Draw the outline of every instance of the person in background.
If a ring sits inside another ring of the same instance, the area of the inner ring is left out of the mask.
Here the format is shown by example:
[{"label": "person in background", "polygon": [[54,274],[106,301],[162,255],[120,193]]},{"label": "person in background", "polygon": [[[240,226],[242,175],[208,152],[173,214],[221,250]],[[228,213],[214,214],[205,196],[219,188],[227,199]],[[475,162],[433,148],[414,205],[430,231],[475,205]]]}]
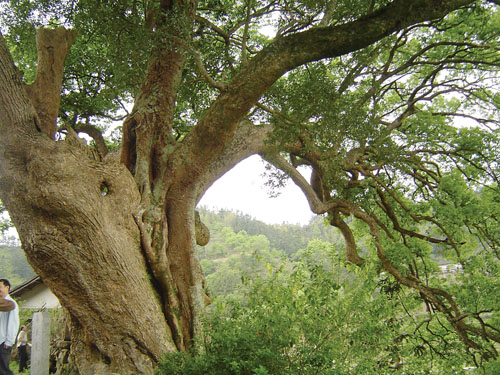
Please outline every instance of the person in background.
[{"label": "person in background", "polygon": [[12,375],[13,373],[9,368],[9,361],[12,348],[15,341],[19,326],[19,318],[18,307],[14,300],[9,296],[10,288],[10,282],[6,279],[0,279],[0,375]]},{"label": "person in background", "polygon": [[28,359],[27,346],[29,345],[28,340],[27,331],[27,327],[23,325],[23,326],[20,327],[20,331],[17,337],[17,344],[19,355],[19,372],[23,372],[25,370],[23,369],[28,369]]}]

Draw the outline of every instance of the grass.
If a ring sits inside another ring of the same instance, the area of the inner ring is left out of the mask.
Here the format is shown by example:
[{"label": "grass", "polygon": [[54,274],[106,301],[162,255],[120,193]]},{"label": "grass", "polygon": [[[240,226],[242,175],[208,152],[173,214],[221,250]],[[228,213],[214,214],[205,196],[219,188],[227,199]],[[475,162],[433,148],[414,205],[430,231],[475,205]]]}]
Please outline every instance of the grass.
[{"label": "grass", "polygon": [[17,361],[13,360],[11,360],[9,364],[9,368],[12,370],[14,375],[18,375],[22,374],[25,375],[29,374],[29,369],[25,369],[22,373],[18,371],[19,367],[19,363]]}]

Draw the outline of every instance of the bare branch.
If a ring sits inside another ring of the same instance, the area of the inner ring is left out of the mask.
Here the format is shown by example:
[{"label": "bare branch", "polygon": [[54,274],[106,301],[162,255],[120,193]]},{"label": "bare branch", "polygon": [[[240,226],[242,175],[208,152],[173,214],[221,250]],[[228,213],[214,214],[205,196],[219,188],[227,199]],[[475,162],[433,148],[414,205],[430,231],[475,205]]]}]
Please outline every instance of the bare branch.
[{"label": "bare branch", "polygon": [[75,131],[78,133],[82,132],[92,137],[96,145],[98,151],[101,157],[107,156],[108,150],[101,131],[95,126],[88,124],[83,125],[75,126]]},{"label": "bare branch", "polygon": [[265,160],[285,172],[303,192],[307,199],[312,212],[316,214],[323,214],[335,208],[342,208],[347,204],[346,201],[333,199],[326,202],[322,201],[313,188],[301,174],[294,167],[278,154],[265,153],[261,153],[261,155]]},{"label": "bare branch", "polygon": [[62,28],[55,29],[39,29],[36,34],[38,58],[37,71],[35,80],[33,84],[27,86],[27,90],[38,116],[41,130],[53,140],[56,132],[56,120],[58,115],[63,71],[65,59],[76,37],[76,31]]},{"label": "bare branch", "polygon": [[227,33],[216,25],[207,19],[198,15],[195,15],[195,20],[200,23],[207,25],[209,27],[224,39],[228,45],[230,38],[230,33]]},{"label": "bare branch", "polygon": [[218,89],[223,92],[226,88],[228,86],[224,83],[218,82],[214,80],[206,70],[200,55],[197,51],[193,50],[191,50],[192,53],[194,57],[196,64],[196,65],[200,72],[208,83],[213,87]]},{"label": "bare branch", "polygon": [[356,244],[354,236],[351,230],[347,224],[342,220],[338,211],[334,211],[332,219],[330,222],[330,224],[338,228],[341,232],[344,238],[346,246],[346,260],[358,266],[362,266],[365,261],[359,255],[356,248]]}]

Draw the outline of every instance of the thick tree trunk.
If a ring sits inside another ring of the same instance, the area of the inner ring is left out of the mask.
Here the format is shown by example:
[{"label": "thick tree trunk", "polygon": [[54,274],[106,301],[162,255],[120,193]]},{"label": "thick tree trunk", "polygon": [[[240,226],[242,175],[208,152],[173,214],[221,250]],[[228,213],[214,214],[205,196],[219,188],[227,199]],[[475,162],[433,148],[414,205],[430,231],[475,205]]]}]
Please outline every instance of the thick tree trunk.
[{"label": "thick tree trunk", "polygon": [[[44,281],[59,298],[69,315],[72,323],[71,337],[73,342],[72,352],[77,358],[78,367],[81,374],[117,372],[123,374],[148,374],[166,351],[175,350],[170,330],[166,323],[159,296],[154,293],[147,265],[144,261],[139,239],[139,233],[133,219],[139,196],[134,181],[124,167],[114,163],[94,164],[82,153],[68,150],[67,143],[60,143],[49,148],[33,148],[29,154],[24,154],[26,173],[22,178],[16,178],[16,186],[4,201],[15,222],[28,258],[31,264]],[[16,189],[23,189],[25,194],[21,195],[16,194]]]},{"label": "thick tree trunk", "polygon": [[[72,326],[71,337],[73,342],[72,351],[77,357],[78,368],[82,374],[117,372],[124,374],[148,374],[164,353],[175,349],[170,330],[165,321],[160,298],[154,291],[147,265],[144,261],[139,239],[139,233],[132,217],[140,199],[134,181],[126,169],[116,163],[93,164],[84,154],[68,148],[66,143],[51,144],[50,150],[40,147],[32,148],[30,154],[23,154],[27,174],[15,178],[15,189],[5,196],[4,201],[16,224],[29,261],[36,271],[57,296],[70,315]],[[24,195],[18,195],[16,189],[23,189]]]},{"label": "thick tree trunk", "polygon": [[[112,157],[102,161],[96,159],[79,140],[70,136],[63,142],[54,142],[37,128],[36,114],[19,79],[12,79],[17,73],[7,57],[6,45],[2,42],[0,52],[0,100],[3,108],[0,114],[2,153],[0,188],[2,199],[16,225],[29,262],[60,300],[71,319],[72,351],[81,374],[151,374],[156,363],[166,351],[176,350],[170,329],[166,322],[161,298],[152,282],[148,264],[144,260],[140,239],[140,234],[134,219],[140,198],[136,183],[127,169]],[[16,131],[8,131],[5,126],[14,126]]]}]

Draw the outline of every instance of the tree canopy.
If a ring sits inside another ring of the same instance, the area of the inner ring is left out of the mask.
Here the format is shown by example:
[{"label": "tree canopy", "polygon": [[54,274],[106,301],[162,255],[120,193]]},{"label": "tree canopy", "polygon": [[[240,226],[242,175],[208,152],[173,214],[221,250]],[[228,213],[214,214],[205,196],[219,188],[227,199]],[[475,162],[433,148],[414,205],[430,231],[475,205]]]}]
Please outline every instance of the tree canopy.
[{"label": "tree canopy", "polygon": [[[58,296],[72,320],[73,348],[79,371],[111,371],[121,366],[125,373],[149,373],[166,350],[190,351],[193,339],[200,334],[204,297],[202,272],[195,255],[195,243],[206,244],[209,236],[194,208],[211,184],[245,157],[258,153],[270,164],[271,183],[278,188],[288,177],[302,189],[314,213],[321,215],[344,236],[346,260],[362,268],[375,264],[392,281],[417,292],[432,313],[438,314],[478,361],[496,358],[500,334],[498,326],[498,290],[489,286],[497,282],[499,261],[498,216],[499,103],[498,82],[500,20],[497,1],[448,0],[278,1],[32,1],[0,2],[1,33],[0,54],[0,142],[3,151],[0,169],[0,196],[17,227],[29,262]],[[445,285],[433,275],[432,251],[438,251],[463,269],[465,276],[460,285]],[[484,289],[472,308],[467,302],[481,285]],[[117,290],[124,285],[135,285],[136,291],[127,296]],[[310,182],[299,173],[300,165],[312,170]],[[111,134],[105,133],[113,120],[123,121]],[[84,132],[93,140],[87,144],[77,137]],[[121,325],[112,317],[122,312]]]}]

